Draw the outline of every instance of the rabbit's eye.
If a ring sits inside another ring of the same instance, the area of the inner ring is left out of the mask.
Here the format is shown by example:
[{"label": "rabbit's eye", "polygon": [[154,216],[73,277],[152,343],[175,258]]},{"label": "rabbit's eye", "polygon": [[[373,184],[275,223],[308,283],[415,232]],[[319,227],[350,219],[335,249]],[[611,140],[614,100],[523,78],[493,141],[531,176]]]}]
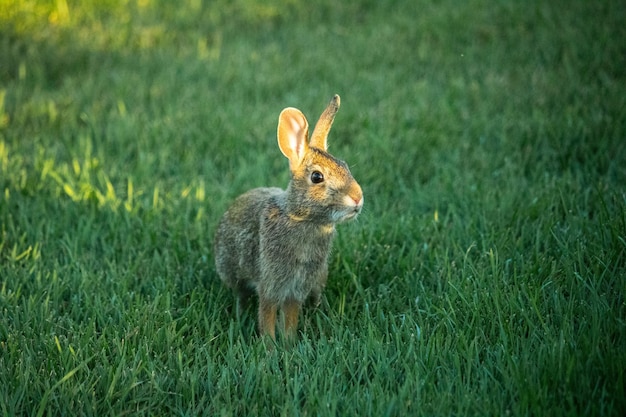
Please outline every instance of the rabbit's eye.
[{"label": "rabbit's eye", "polygon": [[317,171],[312,172],[310,179],[311,178],[312,183],[317,184],[322,183],[324,180],[324,176],[321,172]]}]

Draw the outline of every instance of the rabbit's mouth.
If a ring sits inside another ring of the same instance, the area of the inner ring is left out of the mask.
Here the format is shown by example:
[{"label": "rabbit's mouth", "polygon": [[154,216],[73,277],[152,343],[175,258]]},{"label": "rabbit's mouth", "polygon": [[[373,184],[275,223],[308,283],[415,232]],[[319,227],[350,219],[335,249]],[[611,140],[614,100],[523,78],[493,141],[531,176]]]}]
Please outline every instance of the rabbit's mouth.
[{"label": "rabbit's mouth", "polygon": [[346,222],[352,220],[357,217],[360,213],[362,208],[362,204],[359,204],[355,206],[350,208],[349,208],[342,212],[338,213],[337,213],[339,218],[337,223]]},{"label": "rabbit's mouth", "polygon": [[[360,213],[362,209],[364,201],[362,194],[359,192],[359,196],[355,197],[348,196],[346,199],[348,211],[346,215],[346,220],[351,220],[357,217]],[[359,190],[360,191],[360,187]]]},{"label": "rabbit's mouth", "polygon": [[355,210],[345,215],[342,221],[348,221],[352,220],[357,217],[360,212],[360,210],[358,211]]}]

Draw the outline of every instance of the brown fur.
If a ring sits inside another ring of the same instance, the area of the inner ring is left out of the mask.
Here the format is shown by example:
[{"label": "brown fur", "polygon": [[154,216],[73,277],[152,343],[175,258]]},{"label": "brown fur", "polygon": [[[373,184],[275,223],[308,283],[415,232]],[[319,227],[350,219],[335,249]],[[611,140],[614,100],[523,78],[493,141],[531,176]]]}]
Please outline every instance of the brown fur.
[{"label": "brown fur", "polygon": [[[337,223],[355,218],[362,209],[363,199],[361,188],[352,176],[346,164],[327,153],[327,137],[340,103],[337,94],[331,101],[317,123],[310,142],[308,140],[308,124],[303,114],[295,108],[285,108],[279,117],[278,140],[280,149],[289,160],[292,178],[286,190],[275,188],[259,188],[251,190],[238,197],[222,218],[215,234],[214,247],[217,272],[223,282],[237,293],[239,303],[244,302],[250,294],[257,293],[259,301],[258,319],[260,332],[275,338],[275,324],[278,308],[283,311],[286,337],[293,338],[297,329],[299,312],[307,298],[318,304],[328,276],[328,258]],[[322,173],[325,181],[314,185],[310,175],[315,171]]]}]

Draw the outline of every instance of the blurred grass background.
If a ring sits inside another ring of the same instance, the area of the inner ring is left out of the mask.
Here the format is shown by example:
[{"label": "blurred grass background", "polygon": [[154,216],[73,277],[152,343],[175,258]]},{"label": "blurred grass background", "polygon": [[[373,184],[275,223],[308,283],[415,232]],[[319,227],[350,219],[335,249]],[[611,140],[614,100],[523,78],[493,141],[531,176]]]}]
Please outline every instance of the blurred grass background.
[{"label": "blurred grass background", "polygon": [[[30,1],[0,0],[0,409],[4,415],[588,415],[623,415],[626,409],[624,374],[626,367],[626,186],[626,6],[621,1],[346,1],[200,1]],[[280,348],[270,354],[253,335],[254,319],[238,323],[231,313],[233,298],[216,280],[211,251],[212,234],[219,217],[235,196],[254,186],[287,186],[287,164],[274,142],[279,110],[295,105],[314,121],[334,92],[342,96],[342,106],[330,137],[331,153],[347,161],[365,193],[366,209],[357,222],[339,227],[324,309],[305,314],[300,342],[290,351]]]}]

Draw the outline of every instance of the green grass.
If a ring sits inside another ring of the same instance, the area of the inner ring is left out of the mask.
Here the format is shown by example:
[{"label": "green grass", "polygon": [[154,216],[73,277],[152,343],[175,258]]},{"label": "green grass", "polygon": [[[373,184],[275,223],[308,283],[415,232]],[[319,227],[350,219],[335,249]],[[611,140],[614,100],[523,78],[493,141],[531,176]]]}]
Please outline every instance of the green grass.
[{"label": "green grass", "polygon": [[[0,412],[4,415],[353,415],[376,416],[433,415],[478,415],[623,416],[626,412],[626,9],[623,1],[378,1],[320,2],[314,7],[303,1],[33,1],[0,0]],[[365,211],[356,223],[341,225],[330,265],[331,274],[322,310],[305,312],[298,344],[270,352],[254,334],[253,312],[241,323],[233,318],[233,297],[217,280],[213,264],[212,233],[220,216],[235,196],[254,186],[286,186],[288,167],[275,142],[276,120],[282,107],[299,106],[311,120],[317,117],[334,92],[342,95],[342,106],[330,137],[331,153],[348,161],[365,194]]]}]

